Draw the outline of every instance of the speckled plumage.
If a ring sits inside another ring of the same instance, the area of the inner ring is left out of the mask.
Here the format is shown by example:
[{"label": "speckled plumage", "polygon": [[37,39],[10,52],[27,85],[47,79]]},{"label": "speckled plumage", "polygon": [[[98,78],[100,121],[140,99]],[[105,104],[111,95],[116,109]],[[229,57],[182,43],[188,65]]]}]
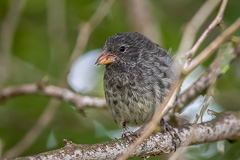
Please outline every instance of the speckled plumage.
[{"label": "speckled plumage", "polygon": [[[107,103],[114,119],[120,126],[124,127],[125,124],[131,126],[138,126],[146,123],[150,121],[157,107],[159,107],[164,98],[169,92],[171,87],[178,78],[179,76],[179,71],[171,58],[165,49],[154,43],[144,36],[138,33],[118,33],[108,38],[103,49],[108,53],[110,53],[118,57],[115,62],[106,65],[106,69],[104,75],[104,88]],[[122,46],[125,50],[121,49]]]}]

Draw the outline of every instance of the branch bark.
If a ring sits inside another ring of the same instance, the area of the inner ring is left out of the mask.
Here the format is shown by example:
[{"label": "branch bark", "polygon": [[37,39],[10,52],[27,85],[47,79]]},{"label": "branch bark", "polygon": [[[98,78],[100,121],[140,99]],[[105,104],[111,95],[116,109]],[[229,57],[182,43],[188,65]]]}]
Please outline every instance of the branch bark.
[{"label": "branch bark", "polygon": [[[185,91],[179,96],[175,105],[176,105],[181,108],[185,106],[183,105],[186,105],[187,100],[188,102],[192,100],[205,90],[205,89],[209,87],[210,83],[211,76],[213,75],[214,67],[217,62],[217,59],[215,59],[209,66],[208,68],[199,78],[192,86]],[[233,58],[229,59],[228,65],[230,65],[239,57],[240,53],[240,38],[237,38],[237,42],[236,44],[232,43],[232,46],[230,51],[228,52],[230,53],[225,53],[226,55],[225,57],[231,56]],[[224,73],[220,70],[222,69],[220,67],[219,70],[217,74],[217,78],[222,77],[220,76]]]},{"label": "branch bark", "polygon": [[35,84],[29,84],[1,89],[0,92],[0,101],[3,101],[10,98],[18,96],[29,95],[35,95],[33,94],[48,96],[62,100],[70,103],[75,105],[75,107],[79,110],[89,107],[102,108],[107,109],[105,99],[101,98],[92,97],[86,96],[82,96],[67,89],[66,89],[51,85],[40,85],[37,83]]},{"label": "branch bark", "polygon": [[[236,112],[225,112],[220,114],[213,120],[205,123],[190,125],[189,124],[177,129],[175,129],[179,136],[182,142],[178,147],[198,144],[228,139],[231,140],[235,140],[240,139],[240,116],[239,118],[240,111]],[[79,144],[75,144],[71,142],[67,141],[65,147],[55,150],[31,156],[14,158],[17,160],[23,160],[29,159],[33,160],[38,159],[76,159],[114,159],[120,154],[124,153],[130,147],[130,143],[124,139],[118,139],[104,143],[85,145]],[[136,156],[140,157],[144,157],[156,155],[173,152],[174,148],[172,137],[169,132],[163,133],[158,132],[147,139],[139,146],[137,147],[136,151],[131,154],[131,158]]]}]

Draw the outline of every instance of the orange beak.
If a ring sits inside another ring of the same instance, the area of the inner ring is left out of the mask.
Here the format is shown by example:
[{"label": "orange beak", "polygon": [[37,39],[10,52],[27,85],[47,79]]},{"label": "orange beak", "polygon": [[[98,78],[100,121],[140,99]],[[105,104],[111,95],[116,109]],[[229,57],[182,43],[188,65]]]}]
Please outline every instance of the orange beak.
[{"label": "orange beak", "polygon": [[116,55],[110,54],[103,50],[95,63],[95,67],[97,65],[101,65],[108,64],[114,62],[117,57]]}]

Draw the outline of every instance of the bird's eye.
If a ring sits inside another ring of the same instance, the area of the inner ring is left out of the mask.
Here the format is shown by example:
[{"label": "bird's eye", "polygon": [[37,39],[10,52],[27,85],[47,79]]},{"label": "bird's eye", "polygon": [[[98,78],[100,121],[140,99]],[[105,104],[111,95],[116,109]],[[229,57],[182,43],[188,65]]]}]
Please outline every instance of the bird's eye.
[{"label": "bird's eye", "polygon": [[125,51],[125,47],[123,46],[122,46],[119,48],[120,52],[124,52]]}]

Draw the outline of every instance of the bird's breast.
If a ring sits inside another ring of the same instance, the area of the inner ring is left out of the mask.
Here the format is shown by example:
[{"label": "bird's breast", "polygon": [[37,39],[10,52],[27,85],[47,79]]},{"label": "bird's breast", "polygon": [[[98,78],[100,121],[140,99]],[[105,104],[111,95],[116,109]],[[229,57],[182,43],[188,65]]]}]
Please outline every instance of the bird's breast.
[{"label": "bird's breast", "polygon": [[147,82],[147,78],[142,75],[133,74],[125,73],[119,73],[115,75],[109,74],[105,71],[104,80],[104,87],[106,99],[107,103],[112,114],[115,120],[119,124],[125,122],[129,125],[140,125],[146,123],[150,120],[152,116],[155,111],[157,104],[156,93],[154,86],[151,83]]}]

